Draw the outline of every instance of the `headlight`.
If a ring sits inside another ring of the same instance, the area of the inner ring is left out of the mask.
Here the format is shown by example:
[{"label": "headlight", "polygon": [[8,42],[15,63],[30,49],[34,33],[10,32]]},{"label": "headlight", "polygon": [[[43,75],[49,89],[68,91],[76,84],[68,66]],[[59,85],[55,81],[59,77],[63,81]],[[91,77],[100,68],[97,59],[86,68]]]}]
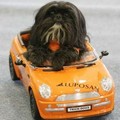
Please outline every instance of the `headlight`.
[{"label": "headlight", "polygon": [[101,82],[101,87],[102,85],[103,90],[109,92],[111,90],[113,83],[112,84],[112,79],[108,78],[103,78]]},{"label": "headlight", "polygon": [[51,90],[49,86],[45,84],[42,84],[39,88],[40,95],[44,98],[49,98],[51,95]]}]

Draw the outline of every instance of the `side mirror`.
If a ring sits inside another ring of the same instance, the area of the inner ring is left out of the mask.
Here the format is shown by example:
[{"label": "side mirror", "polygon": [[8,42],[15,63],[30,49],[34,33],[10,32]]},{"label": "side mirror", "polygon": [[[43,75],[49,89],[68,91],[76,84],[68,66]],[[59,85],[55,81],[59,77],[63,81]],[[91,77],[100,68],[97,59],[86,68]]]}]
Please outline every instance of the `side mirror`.
[{"label": "side mirror", "polygon": [[16,59],[15,64],[18,65],[24,65],[22,66],[26,67],[26,63],[25,65],[22,60],[21,61],[20,57],[16,56]]},{"label": "side mirror", "polygon": [[99,57],[101,60],[103,56],[106,56],[110,54],[106,51],[102,51],[100,56]]}]

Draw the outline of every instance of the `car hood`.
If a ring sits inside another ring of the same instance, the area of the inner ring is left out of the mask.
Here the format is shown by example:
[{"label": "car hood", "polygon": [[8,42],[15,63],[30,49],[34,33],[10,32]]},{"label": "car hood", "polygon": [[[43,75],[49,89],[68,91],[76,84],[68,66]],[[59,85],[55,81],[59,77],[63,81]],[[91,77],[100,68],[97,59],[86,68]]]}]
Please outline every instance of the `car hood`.
[{"label": "car hood", "polygon": [[37,86],[40,86],[42,84],[46,84],[50,86],[52,93],[52,95],[57,96],[55,95],[70,94],[77,92],[87,92],[96,91],[100,93],[102,89],[100,84],[103,77],[109,76],[109,74],[106,68],[103,63],[100,60],[96,62],[95,65],[93,65],[89,67],[77,69],[76,67],[66,68],[63,70],[57,72],[53,71],[44,71],[40,69],[36,70],[34,73],[35,81],[37,78],[37,83],[36,81]]}]

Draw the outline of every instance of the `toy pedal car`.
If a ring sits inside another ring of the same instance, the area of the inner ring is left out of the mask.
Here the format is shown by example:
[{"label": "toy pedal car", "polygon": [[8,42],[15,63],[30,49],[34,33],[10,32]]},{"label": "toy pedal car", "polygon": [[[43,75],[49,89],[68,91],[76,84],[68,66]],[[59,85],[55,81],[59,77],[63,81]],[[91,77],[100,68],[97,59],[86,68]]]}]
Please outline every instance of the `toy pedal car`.
[{"label": "toy pedal car", "polygon": [[86,44],[90,50],[84,54],[81,60],[68,66],[64,66],[64,69],[60,71],[53,71],[51,66],[36,67],[29,61],[27,61],[23,54],[27,51],[27,47],[29,39],[29,35],[30,35],[29,31],[23,31],[14,38],[12,44],[10,51],[9,62],[10,71],[11,77],[13,81],[20,79],[25,87],[30,96],[31,113],[32,113],[33,118],[37,120],[37,119],[41,118],[46,119],[55,119],[78,118],[83,118],[91,116],[96,116],[106,114],[110,112],[114,109],[114,83],[110,74],[103,63],[101,59],[103,56],[109,54],[106,52],[102,52],[102,54],[99,58],[95,50],[87,40]]}]

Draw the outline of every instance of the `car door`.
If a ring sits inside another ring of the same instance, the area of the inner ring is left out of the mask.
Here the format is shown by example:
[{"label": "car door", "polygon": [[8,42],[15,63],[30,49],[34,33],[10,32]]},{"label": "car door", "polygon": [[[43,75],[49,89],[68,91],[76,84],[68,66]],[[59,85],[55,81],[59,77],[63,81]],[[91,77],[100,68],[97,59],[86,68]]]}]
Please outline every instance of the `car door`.
[{"label": "car door", "polygon": [[28,90],[28,87],[30,83],[30,79],[29,70],[29,64],[27,60],[25,59],[23,55],[19,58],[22,60],[23,64],[24,65],[19,65],[19,69],[21,74],[21,80],[26,89]]}]

